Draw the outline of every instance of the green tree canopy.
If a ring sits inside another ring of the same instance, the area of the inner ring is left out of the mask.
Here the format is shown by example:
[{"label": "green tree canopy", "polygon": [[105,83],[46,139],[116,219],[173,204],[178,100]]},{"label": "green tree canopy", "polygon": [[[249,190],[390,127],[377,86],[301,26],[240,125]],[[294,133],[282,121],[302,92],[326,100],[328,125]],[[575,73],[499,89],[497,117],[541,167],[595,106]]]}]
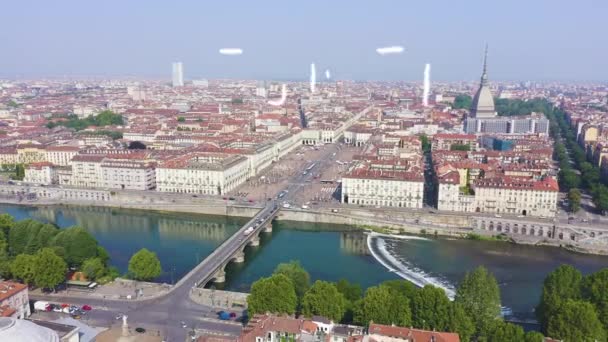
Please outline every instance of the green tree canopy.
[{"label": "green tree canopy", "polygon": [[67,269],[67,265],[63,259],[55,254],[51,248],[43,248],[34,256],[36,261],[34,281],[37,286],[43,288],[54,288],[65,280],[65,276]]},{"label": "green tree canopy", "polygon": [[468,315],[465,311],[461,304],[457,302],[452,302],[448,312],[449,319],[447,328],[444,330],[451,332],[455,332],[459,334],[461,341],[469,341],[475,332],[475,326],[473,321]]},{"label": "green tree canopy", "polygon": [[544,342],[545,340],[545,338],[542,333],[535,331],[529,331],[525,334],[524,338],[524,342]]},{"label": "green tree canopy", "polygon": [[8,214],[0,214],[0,240],[7,240],[8,242],[10,231],[15,224],[14,220],[12,216]]},{"label": "green tree canopy", "polygon": [[360,284],[353,284],[349,283],[347,279],[340,279],[336,285],[339,292],[343,294],[346,299],[351,302],[354,302],[360,299],[362,295],[362,290]]},{"label": "green tree canopy", "polygon": [[553,338],[565,341],[606,341],[606,333],[596,313],[592,304],[586,302],[573,300],[565,300],[558,310],[552,313],[548,318],[546,335]]},{"label": "green tree canopy", "polygon": [[608,268],[605,268],[597,272],[589,275],[584,278],[582,282],[582,298],[594,305],[599,318],[603,325],[604,329],[608,331]]},{"label": "green tree canopy", "polygon": [[328,318],[337,323],[341,321],[347,308],[347,302],[343,294],[339,292],[335,284],[328,282],[317,280],[309,289],[305,294],[302,300],[302,312],[305,316],[309,317],[316,315],[322,316]]},{"label": "green tree canopy", "polygon": [[514,324],[508,323],[498,319],[493,319],[495,320],[491,321],[481,334],[477,341],[482,342],[507,342],[524,341],[525,337],[525,334],[522,327]]},{"label": "green tree canopy", "polygon": [[395,280],[389,280],[380,284],[386,287],[395,293],[403,296],[409,299],[413,298],[417,291],[419,291],[418,287],[412,283],[406,280],[399,279]]},{"label": "green tree canopy", "polygon": [[362,301],[359,303],[359,307],[355,311],[355,321],[360,324],[367,325],[372,321],[376,323],[389,325],[394,324],[400,326],[410,326],[412,320],[410,307],[408,298],[400,294],[393,291],[388,287],[384,285],[368,288]]},{"label": "green tree canopy", "polygon": [[97,256],[105,267],[107,267],[110,259],[110,255],[109,254],[105,248],[99,245],[97,247]]},{"label": "green tree canopy", "polygon": [[575,188],[571,188],[568,193],[569,207],[571,212],[575,213],[580,209],[581,195],[581,191]]},{"label": "green tree canopy", "polygon": [[481,331],[487,325],[491,323],[499,317],[500,313],[500,292],[496,280],[492,274],[487,271],[484,267],[480,266],[473,271],[467,273],[457,289],[456,294],[455,301],[461,305],[469,317],[471,317],[478,331]]},{"label": "green tree canopy", "polygon": [[[576,300],[580,298],[582,275],[577,269],[569,265],[561,265],[549,274],[544,280],[540,303],[535,311],[543,332],[547,332],[547,325],[550,317],[556,314],[560,309],[561,302],[571,299]],[[553,337],[555,336],[547,335]]]},{"label": "green tree canopy", "polygon": [[470,109],[472,104],[472,97],[468,95],[457,95],[454,100],[453,107],[455,109]]},{"label": "green tree canopy", "polygon": [[133,276],[133,278],[137,280],[148,281],[152,280],[157,277],[162,273],[162,270],[160,262],[156,254],[150,251],[145,248],[142,248],[132,256],[129,262],[128,268],[129,274]]},{"label": "green tree canopy", "polygon": [[34,284],[34,280],[36,275],[36,268],[37,258],[32,255],[24,254],[18,254],[15,258],[11,264],[11,271],[12,275],[18,279],[22,280],[24,283],[29,285]]},{"label": "green tree canopy", "polygon": [[91,258],[84,261],[81,267],[81,271],[86,275],[88,279],[95,280],[101,278],[105,273],[106,269],[104,264],[99,257]]},{"label": "green tree canopy", "polygon": [[112,125],[123,125],[124,121],[122,115],[116,114],[109,110],[105,110],[94,116],[89,116],[85,118],[81,119],[74,115],[68,115],[67,120],[51,121],[47,123],[47,128],[53,128],[57,126],[63,126],[71,128],[78,131],[88,128],[90,126],[96,126],[100,127]]},{"label": "green tree canopy", "polygon": [[57,228],[52,225],[43,223],[29,219],[28,219],[17,222],[10,230],[9,237],[9,247],[11,255],[16,255],[24,253],[29,254],[34,254],[40,249],[49,246],[53,238],[58,232]]},{"label": "green tree canopy", "polygon": [[98,252],[97,246],[97,242],[91,234],[82,227],[75,226],[69,228],[63,229],[57,234],[53,240],[52,245],[63,248],[65,251],[65,261],[71,266],[79,267],[86,259],[96,257]]},{"label": "green tree canopy", "polygon": [[411,307],[413,320],[413,326],[422,329],[440,331],[446,331],[449,325],[449,313],[451,304],[443,289],[430,285],[426,285],[420,290],[416,292],[411,303]]},{"label": "green tree canopy", "polygon": [[249,296],[247,297],[248,309],[251,315],[258,313],[264,313],[269,312],[279,314],[294,314],[297,306],[297,298],[292,280],[284,274],[274,274],[270,277],[266,278],[262,278],[252,284]]},{"label": "green tree canopy", "polygon": [[302,267],[298,261],[291,261],[288,263],[282,263],[277,266],[272,274],[282,274],[286,276],[293,282],[296,293],[298,300],[301,300],[305,293],[308,289],[310,285],[310,277],[307,271]]}]

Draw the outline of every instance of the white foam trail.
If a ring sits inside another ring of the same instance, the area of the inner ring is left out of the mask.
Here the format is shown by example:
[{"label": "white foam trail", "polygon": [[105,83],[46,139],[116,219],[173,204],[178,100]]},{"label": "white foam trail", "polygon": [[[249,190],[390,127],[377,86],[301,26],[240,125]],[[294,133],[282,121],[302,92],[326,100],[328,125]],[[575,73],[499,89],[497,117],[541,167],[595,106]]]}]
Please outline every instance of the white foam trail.
[{"label": "white foam trail", "polygon": [[404,50],[405,49],[401,46],[390,46],[388,47],[384,47],[378,48],[377,47],[376,52],[381,55],[391,54],[395,54],[402,53]]},{"label": "white foam trail", "polygon": [[310,88],[311,94],[315,92],[316,80],[316,68],[314,63],[312,63],[311,66],[310,84]]},{"label": "white foam trail", "polygon": [[430,91],[430,72],[431,66],[428,62],[425,66],[424,75],[424,82],[423,99],[423,103],[424,107],[428,107],[428,99]]},{"label": "white foam trail", "polygon": [[[368,234],[367,241],[368,248],[374,258],[381,264],[391,272],[395,273],[419,287],[423,287],[428,284],[438,287],[443,289],[450,300],[453,300],[455,296],[455,292],[452,286],[445,284],[439,280],[432,277],[417,268],[411,268],[402,262],[398,260],[391,254],[390,254],[386,248],[386,243],[382,238],[378,238],[378,249],[382,255],[381,257],[376,253],[372,247],[372,240],[375,236],[372,234]],[[394,268],[382,259],[383,257],[398,268]]]},{"label": "white foam trail", "polygon": [[287,94],[286,88],[286,84],[284,84],[282,85],[282,89],[281,98],[278,100],[274,100],[268,101],[268,104],[275,106],[281,106],[285,103]]},{"label": "white foam trail", "polygon": [[325,72],[325,76],[328,81],[331,77],[331,74],[329,69],[328,68]]},{"label": "white foam trail", "polygon": [[393,235],[373,232],[369,234],[373,237],[378,237],[378,236],[398,239],[409,240],[413,240],[430,241],[430,239],[422,237],[417,236],[405,235]]},{"label": "white foam trail", "polygon": [[243,54],[243,50],[239,48],[221,48],[219,51],[220,54],[227,55],[239,55]]}]

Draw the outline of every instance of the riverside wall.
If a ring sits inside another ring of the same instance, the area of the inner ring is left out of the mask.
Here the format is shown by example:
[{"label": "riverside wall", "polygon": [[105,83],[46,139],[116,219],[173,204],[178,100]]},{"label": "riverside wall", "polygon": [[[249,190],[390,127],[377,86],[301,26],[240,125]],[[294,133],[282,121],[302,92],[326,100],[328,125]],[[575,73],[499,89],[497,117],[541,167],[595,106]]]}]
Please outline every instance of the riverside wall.
[{"label": "riverside wall", "polygon": [[[293,221],[330,224],[347,225],[363,229],[381,230],[388,233],[424,234],[462,238],[472,233],[487,237],[504,236],[516,243],[534,245],[548,245],[562,247],[583,253],[608,255],[608,228],[567,225],[561,225],[545,219],[485,216],[468,213],[453,213],[422,210],[346,207],[342,206],[335,212],[330,208],[316,210],[282,209],[276,219],[280,221]],[[265,204],[210,197],[148,191],[121,191],[117,190],[64,188],[33,186],[10,184],[0,184],[0,203],[39,206],[53,205],[92,206],[173,212],[240,217],[253,217]]]}]

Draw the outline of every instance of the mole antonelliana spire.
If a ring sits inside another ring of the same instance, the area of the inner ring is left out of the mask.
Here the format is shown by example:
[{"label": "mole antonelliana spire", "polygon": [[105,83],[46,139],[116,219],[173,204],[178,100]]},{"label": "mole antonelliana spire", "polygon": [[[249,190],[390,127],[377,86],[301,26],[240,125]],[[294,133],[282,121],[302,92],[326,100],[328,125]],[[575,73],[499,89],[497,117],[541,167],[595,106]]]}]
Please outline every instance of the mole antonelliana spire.
[{"label": "mole antonelliana spire", "polygon": [[487,63],[488,47],[486,43],[483,66],[483,70],[480,83],[480,86],[474,98],[472,103],[470,117],[477,118],[482,118],[495,117],[496,113],[492,94],[488,85],[487,67]]}]

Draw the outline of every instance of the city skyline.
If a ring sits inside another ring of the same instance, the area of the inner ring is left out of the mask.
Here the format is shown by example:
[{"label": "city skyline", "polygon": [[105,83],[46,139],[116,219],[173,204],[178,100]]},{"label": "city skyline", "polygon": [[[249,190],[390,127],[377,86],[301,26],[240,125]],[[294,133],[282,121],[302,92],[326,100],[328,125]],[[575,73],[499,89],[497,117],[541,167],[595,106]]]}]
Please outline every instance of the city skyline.
[{"label": "city skyline", "polygon": [[[373,6],[359,2],[324,4],[312,1],[307,7],[291,8],[279,2],[269,2],[262,5],[239,2],[232,4],[197,4],[183,1],[179,6],[106,3],[102,6],[65,1],[51,6],[35,0],[34,5],[12,2],[6,10],[14,14],[2,21],[6,26],[19,29],[4,37],[10,49],[6,49],[0,71],[0,75],[8,78],[83,76],[118,76],[171,78],[166,66],[177,59],[188,67],[184,79],[211,78],[276,79],[306,79],[309,65],[314,62],[321,70],[330,69],[334,79],[373,80],[421,80],[425,63],[433,64],[433,80],[451,81],[476,79],[481,67],[484,43],[490,44],[489,64],[492,68],[491,80],[578,80],[599,81],[608,80],[608,71],[603,66],[608,55],[608,48],[598,43],[607,28],[600,14],[607,5],[583,1],[573,8],[543,1],[531,4],[517,1],[506,4],[498,12],[480,1],[471,1],[457,7],[441,1],[430,4],[405,4],[382,2]],[[404,53],[382,56],[374,52],[378,47],[401,44],[405,49]],[[222,56],[218,50],[227,46],[244,49],[241,56]],[[578,21],[576,27],[563,23]]]}]

